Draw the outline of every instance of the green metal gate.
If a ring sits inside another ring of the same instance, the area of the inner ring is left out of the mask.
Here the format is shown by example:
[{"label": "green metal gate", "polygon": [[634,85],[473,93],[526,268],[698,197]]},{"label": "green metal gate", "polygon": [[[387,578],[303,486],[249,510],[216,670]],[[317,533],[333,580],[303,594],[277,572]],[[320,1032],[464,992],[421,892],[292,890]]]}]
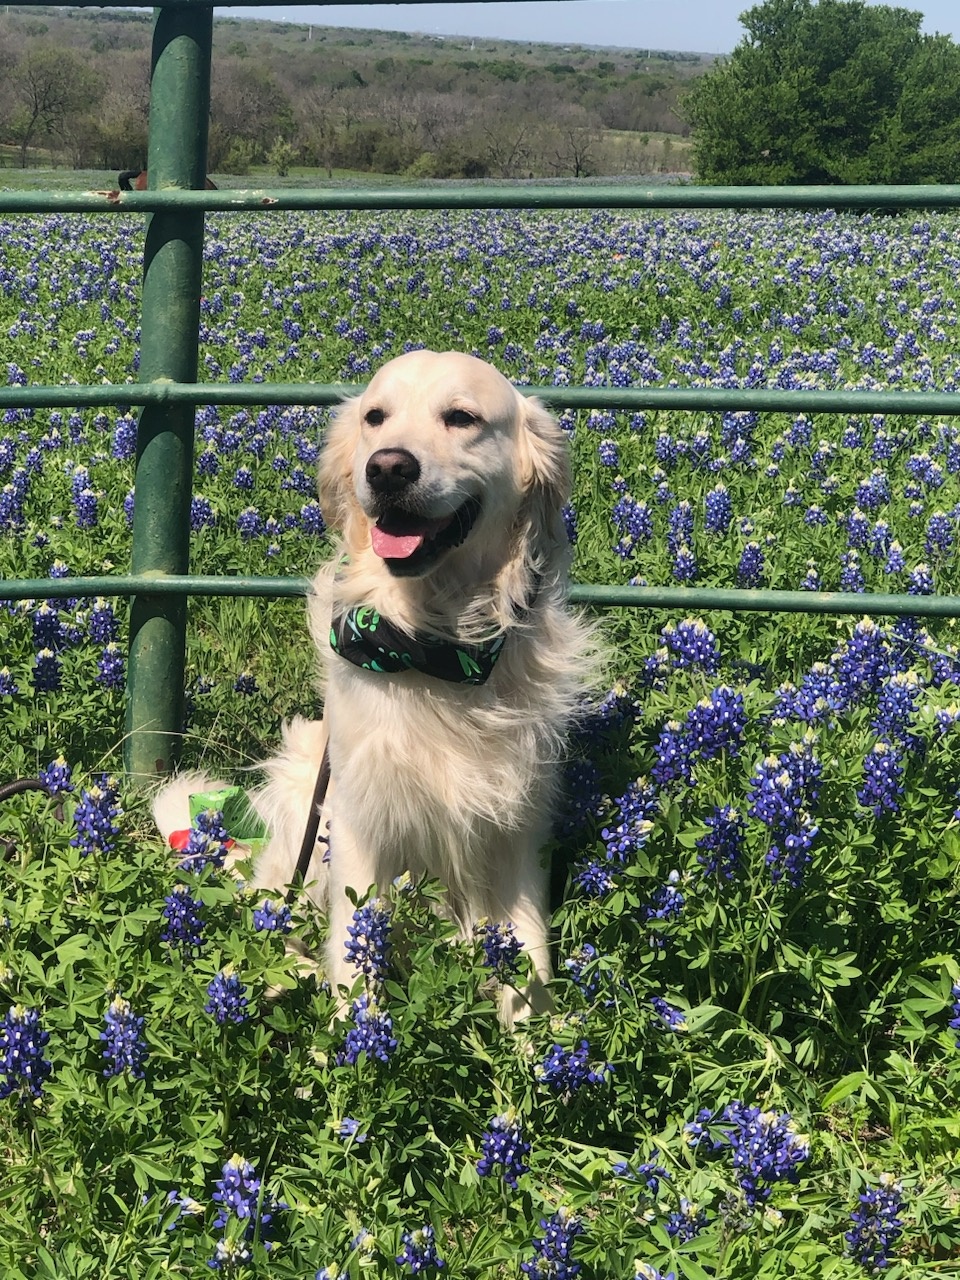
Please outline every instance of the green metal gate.
[{"label": "green metal gate", "polygon": [[[132,596],[127,696],[126,770],[144,779],[167,771],[176,761],[182,722],[187,598],[191,595],[280,597],[306,594],[307,582],[296,578],[199,576],[188,574],[195,408],[199,405],[333,404],[353,388],[317,383],[200,383],[196,380],[205,211],[248,212],[331,209],[762,208],[955,208],[960,206],[960,186],[824,187],[626,187],[615,185],[529,187],[449,185],[441,189],[204,191],[214,8],[205,0],[175,0],[154,10],[147,192],[0,192],[0,213],[142,211],[146,216],[139,386],[16,386],[0,388],[0,409],[139,405],[133,552],[129,574],[105,577],[0,580],[0,598]],[[523,387],[554,408],[571,408],[931,414],[960,416],[960,394],[934,392],[575,388]],[[571,600],[596,607],[619,606],[960,617],[960,597],[573,584]],[[254,0],[279,7],[283,0]],[[20,0],[27,7],[47,0]],[[93,8],[95,0],[73,0]]]}]

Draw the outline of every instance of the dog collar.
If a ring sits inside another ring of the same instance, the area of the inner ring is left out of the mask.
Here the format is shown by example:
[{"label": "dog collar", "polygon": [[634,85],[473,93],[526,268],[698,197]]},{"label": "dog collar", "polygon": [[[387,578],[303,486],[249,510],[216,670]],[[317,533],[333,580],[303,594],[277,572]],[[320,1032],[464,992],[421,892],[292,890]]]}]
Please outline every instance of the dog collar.
[{"label": "dog collar", "polygon": [[390,674],[413,670],[449,682],[477,686],[487,681],[501,653],[505,638],[503,631],[491,640],[480,644],[459,643],[420,633],[409,635],[385,619],[371,606],[360,605],[334,617],[330,633],[330,645],[334,652],[362,669]]}]

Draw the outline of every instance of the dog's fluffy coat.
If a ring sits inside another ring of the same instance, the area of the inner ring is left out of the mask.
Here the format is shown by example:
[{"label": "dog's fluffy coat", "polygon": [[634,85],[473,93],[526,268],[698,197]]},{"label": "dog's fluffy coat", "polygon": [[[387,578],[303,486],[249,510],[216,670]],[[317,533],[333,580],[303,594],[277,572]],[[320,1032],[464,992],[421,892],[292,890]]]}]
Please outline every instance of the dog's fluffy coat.
[{"label": "dog's fluffy coat", "polygon": [[[523,397],[492,367],[469,355],[415,351],[383,365],[362,395],[341,405],[327,433],[318,475],[321,506],[329,526],[340,534],[341,547],[314,580],[307,613],[319,659],[325,711],[322,723],[296,718],[284,728],[282,751],[263,765],[268,782],[252,797],[272,836],[254,871],[259,887],[282,888],[293,876],[324,745],[329,741],[331,780],[322,817],[331,839],[329,867],[316,855],[306,878],[312,898],[328,905],[331,932],[325,971],[335,990],[357,978],[343,951],[353,907],[345,891],[386,885],[403,871],[436,876],[445,884],[447,909],[466,936],[480,918],[513,923],[536,973],[523,992],[504,990],[503,1021],[548,1007],[547,874],[539,861],[556,800],[556,776],[568,724],[584,686],[590,648],[586,629],[564,606],[569,546],[561,514],[571,486],[566,439],[540,403]],[[500,657],[484,685],[454,684],[412,670],[391,674],[362,669],[331,651],[331,620],[357,604],[371,607],[403,631],[474,643],[504,634]],[[184,825],[187,794],[218,785],[206,777],[185,774],[159,794],[153,810],[164,834]],[[455,519],[463,540],[448,535]]]}]

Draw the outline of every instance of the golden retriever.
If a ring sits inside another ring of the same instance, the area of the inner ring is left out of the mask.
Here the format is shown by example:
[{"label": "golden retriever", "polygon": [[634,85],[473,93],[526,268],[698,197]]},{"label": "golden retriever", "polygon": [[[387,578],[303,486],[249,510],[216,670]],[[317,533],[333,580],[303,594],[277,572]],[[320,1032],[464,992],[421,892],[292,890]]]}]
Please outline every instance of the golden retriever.
[{"label": "golden retriever", "polygon": [[[330,865],[323,865],[319,844],[306,879],[311,897],[328,907],[330,923],[326,973],[335,992],[357,980],[344,951],[354,908],[345,891],[386,885],[403,872],[437,877],[446,887],[446,909],[467,937],[481,918],[512,925],[532,962],[532,976],[523,991],[505,987],[500,1002],[503,1023],[549,1007],[547,877],[540,851],[550,831],[565,736],[591,667],[589,631],[564,605],[569,546],[561,513],[571,485],[566,439],[555,421],[539,402],[523,397],[494,367],[470,355],[416,350],[392,360],[379,370],[361,395],[347,401],[334,413],[318,471],[321,508],[340,545],[313,581],[307,616],[319,660],[325,707],[322,723],[296,718],[284,728],[282,751],[263,765],[268,781],[253,798],[272,835],[254,870],[257,885],[279,889],[292,879],[324,747],[329,744],[331,776],[320,830],[329,830]],[[218,785],[188,774],[160,795],[154,810],[162,831],[182,826],[186,792]]]}]

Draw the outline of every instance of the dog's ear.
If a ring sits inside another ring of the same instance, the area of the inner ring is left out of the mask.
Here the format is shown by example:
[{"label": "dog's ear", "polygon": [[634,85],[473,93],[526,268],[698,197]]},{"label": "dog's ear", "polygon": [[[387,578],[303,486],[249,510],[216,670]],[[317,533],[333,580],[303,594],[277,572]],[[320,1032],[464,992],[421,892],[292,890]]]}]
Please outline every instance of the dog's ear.
[{"label": "dog's ear", "polygon": [[359,396],[347,400],[335,409],[325,432],[318,470],[318,492],[321,511],[328,527],[345,534],[348,521],[357,506],[353,482],[353,460],[360,426],[359,415]]},{"label": "dog's ear", "polygon": [[550,559],[558,548],[567,549],[567,539],[561,513],[571,494],[572,478],[568,441],[553,415],[537,399],[521,396],[518,392],[520,427],[518,444],[523,498],[521,506],[521,520],[539,556]]}]

